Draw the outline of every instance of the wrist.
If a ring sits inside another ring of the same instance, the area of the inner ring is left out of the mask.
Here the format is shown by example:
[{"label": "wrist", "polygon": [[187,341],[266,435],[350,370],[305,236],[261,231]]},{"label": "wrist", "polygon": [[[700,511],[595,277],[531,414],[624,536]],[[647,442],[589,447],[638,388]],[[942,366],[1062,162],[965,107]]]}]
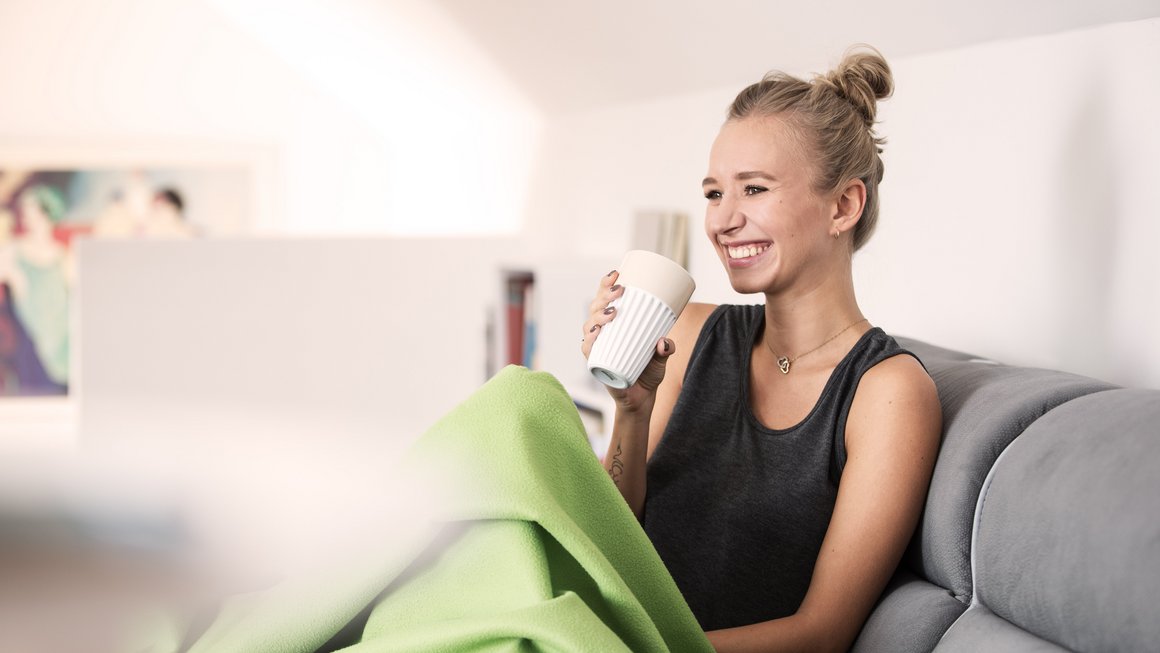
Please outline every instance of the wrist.
[{"label": "wrist", "polygon": [[626,419],[648,421],[655,405],[655,396],[651,396],[643,400],[639,400],[631,402],[618,400],[616,403],[616,417]]}]

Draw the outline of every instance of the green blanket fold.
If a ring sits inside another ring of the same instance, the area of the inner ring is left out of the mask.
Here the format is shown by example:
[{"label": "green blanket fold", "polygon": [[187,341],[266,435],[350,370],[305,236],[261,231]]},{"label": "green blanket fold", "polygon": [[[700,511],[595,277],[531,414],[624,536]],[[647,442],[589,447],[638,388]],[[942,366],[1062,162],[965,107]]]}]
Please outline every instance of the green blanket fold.
[{"label": "green blanket fold", "polygon": [[325,643],[369,607],[360,637],[341,650],[350,653],[445,651],[578,652],[712,652],[712,648],[641,527],[589,447],[577,411],[559,383],[548,374],[509,366],[435,425],[409,451],[405,466],[429,471],[428,478],[452,489],[429,528],[413,530],[411,540],[363,572],[332,583],[324,596],[312,595],[308,602],[287,598],[266,600],[280,607],[262,606],[263,596],[223,616],[193,649],[193,653],[308,653]]}]

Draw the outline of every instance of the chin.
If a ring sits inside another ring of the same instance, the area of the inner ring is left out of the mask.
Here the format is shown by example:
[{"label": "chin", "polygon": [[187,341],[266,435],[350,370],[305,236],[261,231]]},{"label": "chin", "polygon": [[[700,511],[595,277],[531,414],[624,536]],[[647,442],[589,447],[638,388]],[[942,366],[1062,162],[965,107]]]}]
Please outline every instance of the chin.
[{"label": "chin", "polygon": [[759,284],[747,283],[739,283],[735,280],[731,280],[731,286],[736,293],[743,294],[764,294],[767,289]]},{"label": "chin", "polygon": [[729,279],[730,285],[735,292],[742,294],[753,294],[764,293],[770,285],[769,280],[764,274],[760,279],[756,275],[748,274],[739,275],[733,272],[727,271]]},{"label": "chin", "polygon": [[731,286],[734,291],[741,294],[763,294],[767,292],[774,282],[775,272],[770,270],[739,269],[731,269],[727,262],[722,261]]}]

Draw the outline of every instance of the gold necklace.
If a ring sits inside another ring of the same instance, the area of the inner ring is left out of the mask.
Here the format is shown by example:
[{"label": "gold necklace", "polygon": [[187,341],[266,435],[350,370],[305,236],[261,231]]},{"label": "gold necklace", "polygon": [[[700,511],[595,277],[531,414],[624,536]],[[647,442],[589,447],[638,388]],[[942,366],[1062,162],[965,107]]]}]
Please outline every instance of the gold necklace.
[{"label": "gold necklace", "polygon": [[767,339],[763,338],[767,347],[776,358],[779,369],[784,375],[789,373],[791,364],[802,357],[806,356],[818,350],[860,322],[867,321],[865,317],[852,323],[816,347],[804,353],[791,358],[784,356],[779,356],[774,352]]}]

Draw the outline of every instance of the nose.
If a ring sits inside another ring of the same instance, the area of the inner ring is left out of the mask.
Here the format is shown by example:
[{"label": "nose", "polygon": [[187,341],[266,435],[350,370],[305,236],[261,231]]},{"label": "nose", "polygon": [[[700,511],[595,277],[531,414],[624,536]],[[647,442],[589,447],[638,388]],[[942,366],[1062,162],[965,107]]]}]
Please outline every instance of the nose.
[{"label": "nose", "polygon": [[718,204],[707,207],[706,220],[706,226],[711,235],[731,235],[745,225],[745,215],[738,207],[737,203],[725,195]]}]

